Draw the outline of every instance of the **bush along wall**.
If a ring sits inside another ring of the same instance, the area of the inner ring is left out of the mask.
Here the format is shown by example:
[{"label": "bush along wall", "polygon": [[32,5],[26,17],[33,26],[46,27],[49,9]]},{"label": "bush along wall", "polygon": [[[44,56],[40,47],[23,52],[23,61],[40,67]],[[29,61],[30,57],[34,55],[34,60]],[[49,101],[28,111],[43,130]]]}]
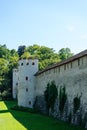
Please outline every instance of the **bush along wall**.
[{"label": "bush along wall", "polygon": [[64,108],[67,98],[67,96],[65,86],[60,86],[59,97],[59,107],[60,113],[63,113]]},{"label": "bush along wall", "polygon": [[81,96],[76,95],[78,96],[74,97],[73,102],[73,112],[72,123],[79,125],[81,125],[82,121],[82,113],[81,102],[81,98],[82,94]]},{"label": "bush along wall", "polygon": [[[35,103],[36,108],[38,108],[42,113],[50,115],[56,117],[58,119],[69,122],[70,123],[71,123],[82,126],[83,127],[87,127],[87,113],[83,115],[83,111],[81,107],[82,106],[81,103],[81,99],[82,93],[81,96],[78,96],[78,93],[77,96],[73,98],[72,102],[69,103],[68,100],[69,98],[66,92],[66,88],[65,85],[60,86],[56,86],[55,81],[51,81],[50,83],[49,81],[46,87],[46,90],[44,91],[44,95],[42,95],[39,97],[37,97],[37,99]],[[73,105],[73,110],[72,108]]]},{"label": "bush along wall", "polygon": [[53,112],[54,110],[54,106],[56,99],[58,95],[58,92],[57,87],[55,83],[55,81],[50,81],[52,82],[48,83],[45,91],[44,94],[46,105],[47,114],[49,114],[49,113],[50,108]]}]

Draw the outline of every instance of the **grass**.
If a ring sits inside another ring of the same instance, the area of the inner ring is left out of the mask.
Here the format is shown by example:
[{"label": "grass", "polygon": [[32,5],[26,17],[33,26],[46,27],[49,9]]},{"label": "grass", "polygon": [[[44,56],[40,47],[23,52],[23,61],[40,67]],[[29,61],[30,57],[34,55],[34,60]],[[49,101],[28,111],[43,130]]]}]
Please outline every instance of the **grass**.
[{"label": "grass", "polygon": [[16,103],[15,101],[0,101],[0,130],[86,130],[77,126],[70,125],[66,123],[59,121],[51,117],[43,116],[39,114],[35,114],[27,112],[17,111],[9,109],[17,104]]}]

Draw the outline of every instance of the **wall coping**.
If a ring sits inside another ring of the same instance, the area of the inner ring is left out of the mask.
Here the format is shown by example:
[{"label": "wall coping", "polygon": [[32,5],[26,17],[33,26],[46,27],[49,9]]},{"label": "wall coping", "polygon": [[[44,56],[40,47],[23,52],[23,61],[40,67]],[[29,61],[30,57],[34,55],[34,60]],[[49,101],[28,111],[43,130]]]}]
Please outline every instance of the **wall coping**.
[{"label": "wall coping", "polygon": [[37,72],[35,75],[36,76],[37,76],[47,71],[55,68],[63,65],[69,63],[78,59],[87,55],[87,49],[83,51],[65,60],[54,64],[50,66],[49,66],[46,68],[42,70]]}]

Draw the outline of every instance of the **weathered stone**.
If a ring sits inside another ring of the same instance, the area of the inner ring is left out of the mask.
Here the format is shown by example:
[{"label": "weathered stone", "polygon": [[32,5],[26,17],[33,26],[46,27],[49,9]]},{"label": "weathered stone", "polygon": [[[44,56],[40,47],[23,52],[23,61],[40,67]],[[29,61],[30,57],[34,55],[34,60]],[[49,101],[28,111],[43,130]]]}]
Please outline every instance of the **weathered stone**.
[{"label": "weathered stone", "polygon": [[[67,95],[68,99],[68,103],[67,101],[64,108],[64,112],[61,114],[59,111],[59,102],[57,98],[54,108],[54,111],[50,110],[49,109],[49,114],[59,119],[66,121],[68,120],[68,117],[71,111],[71,113],[72,117],[71,122],[75,124],[80,124],[80,120],[81,112],[77,112],[76,114],[73,114],[73,101],[74,97],[79,96],[81,96],[81,106],[79,106],[83,108],[82,114],[82,118],[85,114],[87,110],[87,50],[73,57],[72,58],[60,63],[46,69],[40,72],[38,72],[38,61],[37,59],[26,59],[28,60],[23,59],[19,61],[18,73],[13,71],[13,96],[15,99],[17,94],[18,96],[18,105],[33,108],[33,105],[35,101],[36,96],[37,98],[36,106],[43,112],[46,113],[46,104],[44,98],[44,92],[46,89],[48,82],[50,82],[54,80],[58,88],[58,92],[61,86],[65,85]],[[35,75],[36,72],[37,72],[39,73]],[[16,83],[18,83],[18,87],[17,85]],[[86,122],[86,126],[87,128],[87,124]],[[29,64],[26,63],[29,62]],[[34,64],[31,63],[35,62],[34,63]],[[18,91],[18,95],[17,93]]]}]

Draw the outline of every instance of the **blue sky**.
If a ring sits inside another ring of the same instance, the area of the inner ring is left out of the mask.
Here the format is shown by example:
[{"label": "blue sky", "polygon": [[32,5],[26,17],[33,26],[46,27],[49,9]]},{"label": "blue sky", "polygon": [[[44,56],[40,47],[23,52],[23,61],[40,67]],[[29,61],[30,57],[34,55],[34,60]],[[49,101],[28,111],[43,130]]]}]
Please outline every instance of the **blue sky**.
[{"label": "blue sky", "polygon": [[77,53],[83,50],[87,49],[87,0],[0,0],[0,44],[6,44],[9,49],[17,49],[19,45],[25,45],[27,46],[35,44],[44,45],[54,49],[54,50],[58,51],[62,48],[64,48],[69,47],[73,53]]}]

